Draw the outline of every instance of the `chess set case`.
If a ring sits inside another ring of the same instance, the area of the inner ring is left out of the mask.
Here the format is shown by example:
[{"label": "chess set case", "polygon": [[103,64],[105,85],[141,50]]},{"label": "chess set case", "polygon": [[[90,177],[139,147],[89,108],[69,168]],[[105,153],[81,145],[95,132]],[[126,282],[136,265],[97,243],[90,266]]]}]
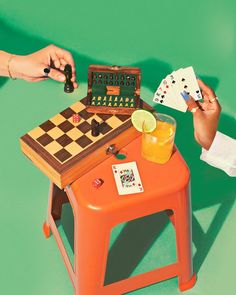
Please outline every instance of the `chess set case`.
[{"label": "chess set case", "polygon": [[130,115],[136,109],[140,109],[140,94],[141,76],[141,72],[139,68],[135,67],[106,66],[100,65],[90,65],[88,71],[88,83],[87,106],[87,111],[94,113],[119,114],[125,114]]},{"label": "chess set case", "polygon": [[[121,114],[116,112],[108,112],[105,115],[99,106],[93,106],[93,112],[88,112],[88,98],[87,96],[38,126],[20,138],[20,144],[23,152],[47,177],[61,189],[72,183],[85,173],[113,154],[107,152],[111,146],[115,146],[118,151],[141,134],[132,126],[131,119],[131,114],[127,114],[126,109],[123,114],[120,107]],[[94,138],[91,133],[91,123],[93,119],[100,123],[100,135]],[[152,110],[150,106],[144,102],[139,98],[135,107],[130,108],[133,112],[137,107]],[[129,74],[133,73],[137,73],[137,84],[140,85],[140,79],[136,67],[133,71],[129,68]],[[77,123],[72,120],[74,114],[78,114],[81,120]],[[126,73],[125,67],[119,73]],[[112,69],[112,67],[103,67],[106,68]],[[92,71],[88,72],[91,76]],[[89,68],[94,69],[94,66]]]}]

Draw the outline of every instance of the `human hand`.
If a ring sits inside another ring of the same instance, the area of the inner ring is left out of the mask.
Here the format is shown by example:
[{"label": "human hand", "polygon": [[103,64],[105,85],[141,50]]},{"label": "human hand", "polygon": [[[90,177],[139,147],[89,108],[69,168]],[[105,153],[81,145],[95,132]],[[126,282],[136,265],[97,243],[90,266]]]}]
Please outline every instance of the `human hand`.
[{"label": "human hand", "polygon": [[193,113],[194,136],[196,140],[204,149],[208,150],[212,143],[216,134],[219,119],[221,111],[221,107],[214,91],[202,81],[199,78],[197,81],[202,92],[203,102],[196,101],[190,96],[185,92],[181,93],[187,104],[189,110]]},{"label": "human hand", "polygon": [[45,75],[44,68],[50,68],[50,71],[48,75],[50,78],[60,82],[65,82],[65,75],[60,71],[63,71],[66,64],[70,64],[72,68],[72,78],[71,80],[75,89],[79,86],[76,82],[75,64],[71,53],[54,45],[50,45],[34,53],[25,56],[15,55],[12,57],[9,66],[10,73],[13,78],[20,78],[30,82],[36,82],[47,79]]}]

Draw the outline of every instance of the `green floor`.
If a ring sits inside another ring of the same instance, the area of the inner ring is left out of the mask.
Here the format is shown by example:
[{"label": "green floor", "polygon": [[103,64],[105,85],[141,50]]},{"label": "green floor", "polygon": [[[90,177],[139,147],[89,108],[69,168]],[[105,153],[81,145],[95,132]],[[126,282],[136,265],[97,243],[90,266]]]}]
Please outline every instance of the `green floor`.
[{"label": "green floor", "polygon": [[[0,294],[9,295],[17,294],[21,295],[73,295],[73,288],[54,239],[45,240],[42,234],[42,224],[46,216],[48,185],[48,179],[21,154],[18,138],[31,129],[86,95],[87,87],[87,67],[91,64],[112,64],[138,66],[142,69],[142,98],[151,104],[154,91],[162,79],[174,69],[191,65],[195,68],[197,74],[216,90],[223,108],[219,129],[227,134],[236,138],[236,94],[235,81],[236,55],[236,4],[234,0],[214,1],[161,1],[155,0],[143,1],[84,1],[72,0],[68,4],[63,1],[49,1],[43,0],[37,3],[27,0],[21,2],[14,0],[0,0],[0,49],[20,54],[26,54],[52,43],[62,46],[72,51],[76,61],[80,89],[69,96],[63,92],[63,85],[50,81],[34,84],[0,78],[0,99],[1,103],[0,130],[0,183],[1,187],[0,200]],[[198,281],[194,288],[185,294],[216,295],[235,293],[236,239],[236,179],[229,177],[222,172],[207,165],[199,160],[200,149],[193,139],[191,114],[185,114],[159,106],[157,110],[174,116],[177,121],[176,144],[191,169],[192,202],[193,206],[193,234],[194,268],[198,275]],[[108,280],[136,274],[175,260],[175,246],[172,226],[165,223],[161,216],[151,216],[149,222],[143,221],[114,229],[111,241],[111,264]],[[174,295],[180,293],[177,288],[177,279],[175,278],[131,293],[137,295],[162,294]],[[125,240],[128,231],[134,235],[138,228],[142,228],[137,237],[137,246],[130,240]],[[132,250],[132,259],[127,262],[125,248]],[[160,228],[153,227],[153,222],[157,222]]]}]

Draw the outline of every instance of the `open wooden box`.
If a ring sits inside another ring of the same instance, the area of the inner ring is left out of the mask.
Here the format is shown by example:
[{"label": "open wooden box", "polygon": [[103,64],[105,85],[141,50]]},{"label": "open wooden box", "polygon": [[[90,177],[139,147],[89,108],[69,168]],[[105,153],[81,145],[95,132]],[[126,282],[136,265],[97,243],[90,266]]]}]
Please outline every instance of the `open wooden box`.
[{"label": "open wooden box", "polygon": [[87,111],[93,113],[118,114],[125,114],[130,115],[136,109],[140,108],[140,82],[141,77],[139,68],[133,67],[105,66],[94,65],[90,65],[88,72],[88,84],[87,107]]}]

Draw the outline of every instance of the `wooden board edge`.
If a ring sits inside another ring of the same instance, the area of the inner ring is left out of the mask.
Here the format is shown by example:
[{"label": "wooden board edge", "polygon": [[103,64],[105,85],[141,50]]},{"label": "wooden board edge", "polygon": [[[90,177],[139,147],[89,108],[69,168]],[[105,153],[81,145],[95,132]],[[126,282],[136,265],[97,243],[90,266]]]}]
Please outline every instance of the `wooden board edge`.
[{"label": "wooden board edge", "polygon": [[54,169],[41,157],[30,147],[21,139],[20,140],[20,144],[22,151],[26,156],[27,158],[33,162],[36,167],[37,167],[51,180],[61,189],[62,189],[61,182],[61,177],[59,173]]},{"label": "wooden board edge", "polygon": [[72,167],[66,171],[63,171],[62,176],[61,174],[62,182],[62,187],[66,187],[65,186],[72,183],[91,169],[111,156],[113,155],[111,155],[103,156],[106,154],[106,150],[111,144],[115,144],[118,150],[119,150],[125,147],[132,140],[142,135],[134,128],[129,128],[129,129],[125,131],[119,135],[115,138],[112,139],[103,146],[101,147],[90,155],[80,161]]}]

